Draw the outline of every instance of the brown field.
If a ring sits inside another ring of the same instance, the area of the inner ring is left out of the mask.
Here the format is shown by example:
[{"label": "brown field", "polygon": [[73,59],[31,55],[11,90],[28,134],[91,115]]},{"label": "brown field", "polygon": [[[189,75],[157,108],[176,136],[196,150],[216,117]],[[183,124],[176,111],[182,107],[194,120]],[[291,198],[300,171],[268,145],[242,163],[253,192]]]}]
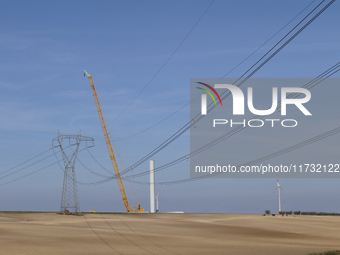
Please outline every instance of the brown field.
[{"label": "brown field", "polygon": [[256,254],[263,255],[290,254],[307,254],[311,252],[340,249],[340,216],[291,216],[287,217],[238,214],[101,214],[89,214],[82,216],[59,215],[52,213],[8,214],[0,213],[0,254],[13,255],[45,254],[52,255],[70,255],[139,254],[195,254],[238,254],[245,255]]}]

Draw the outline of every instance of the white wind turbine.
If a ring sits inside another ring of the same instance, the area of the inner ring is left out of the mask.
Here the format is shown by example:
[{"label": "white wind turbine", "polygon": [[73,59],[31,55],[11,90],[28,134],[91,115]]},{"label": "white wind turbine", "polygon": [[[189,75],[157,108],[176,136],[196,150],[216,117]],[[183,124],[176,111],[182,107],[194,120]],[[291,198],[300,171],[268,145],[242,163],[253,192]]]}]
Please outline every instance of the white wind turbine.
[{"label": "white wind turbine", "polygon": [[281,212],[281,206],[280,191],[282,190],[278,180],[277,178],[277,185],[274,191],[274,194],[276,190],[278,190],[279,202],[279,212]]}]

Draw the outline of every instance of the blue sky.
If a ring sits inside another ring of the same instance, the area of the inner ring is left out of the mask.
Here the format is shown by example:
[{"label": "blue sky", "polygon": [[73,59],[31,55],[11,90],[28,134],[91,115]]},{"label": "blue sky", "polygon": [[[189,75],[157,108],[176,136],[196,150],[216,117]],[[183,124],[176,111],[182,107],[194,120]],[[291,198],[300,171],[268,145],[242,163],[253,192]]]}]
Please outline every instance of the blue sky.
[{"label": "blue sky", "polygon": [[[312,3],[307,10],[267,44],[227,77],[238,77],[260,57],[320,1],[226,1],[216,0],[185,41],[151,83],[121,116],[117,117],[150,80],[173,52],[212,1],[2,1],[0,12],[0,109],[1,173],[51,147],[51,140],[57,136],[59,129],[62,134],[76,134],[81,130],[83,135],[93,137],[97,145],[90,150],[99,162],[110,170],[110,163],[88,80],[83,77],[83,68],[92,75],[104,114],[125,166],[129,166],[160,144],[189,120],[189,107],[184,108],[167,120],[147,131],[128,139],[122,139],[146,129],[179,109],[189,102],[190,77],[222,77],[256,49],[308,5]],[[178,185],[157,186],[156,194],[160,192],[160,207],[161,211],[261,213],[266,209],[277,210],[277,198],[273,193],[277,180],[267,179],[214,179]],[[339,3],[335,3],[257,73],[254,77],[315,77],[339,61],[340,37],[337,31]],[[59,210],[63,173],[57,164],[38,173],[1,187],[1,210]],[[338,180],[296,179],[282,179],[282,208],[286,210],[340,211],[337,201]],[[102,185],[92,186],[79,186],[81,210],[124,211],[116,181],[112,181]],[[189,132],[153,158],[158,166],[189,153]],[[189,178],[189,162],[184,162],[156,174],[156,181],[168,181]],[[57,161],[53,156],[33,166],[0,180],[1,184]],[[103,179],[85,170],[77,161],[77,179],[82,182],[93,182]],[[85,150],[79,154],[79,159],[91,169],[99,173],[106,174]],[[143,205],[147,210],[149,203],[148,186],[133,184]],[[136,203],[129,183],[125,182],[131,205]],[[145,171],[149,168],[147,162],[134,170],[134,174]],[[147,181],[147,176],[137,180]]]}]

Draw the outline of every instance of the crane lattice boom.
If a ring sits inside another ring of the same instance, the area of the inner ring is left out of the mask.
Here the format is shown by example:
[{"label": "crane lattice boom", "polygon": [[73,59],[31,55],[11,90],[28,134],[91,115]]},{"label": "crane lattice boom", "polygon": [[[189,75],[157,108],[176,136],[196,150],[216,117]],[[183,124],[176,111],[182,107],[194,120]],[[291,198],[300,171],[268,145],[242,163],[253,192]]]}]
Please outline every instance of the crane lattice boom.
[{"label": "crane lattice boom", "polygon": [[93,81],[92,76],[89,74],[84,70],[84,71],[88,77],[91,87],[93,96],[97,110],[101,125],[103,133],[105,138],[106,144],[114,171],[115,175],[123,201],[124,205],[126,208],[127,212],[142,212],[145,210],[142,208],[140,208],[140,203],[135,206],[136,207],[130,208],[126,193],[124,187],[118,167],[114,152],[113,151],[112,145],[110,140],[108,130],[107,130],[104,118],[98,98],[96,90]]}]

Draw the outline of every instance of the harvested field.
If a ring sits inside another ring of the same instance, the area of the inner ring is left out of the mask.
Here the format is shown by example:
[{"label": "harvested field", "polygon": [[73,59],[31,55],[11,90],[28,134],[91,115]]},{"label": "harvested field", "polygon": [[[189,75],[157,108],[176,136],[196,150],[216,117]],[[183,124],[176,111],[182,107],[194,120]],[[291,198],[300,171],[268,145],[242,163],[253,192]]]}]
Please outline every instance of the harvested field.
[{"label": "harvested field", "polygon": [[0,213],[0,234],[1,254],[12,255],[44,254],[55,255],[68,255],[145,254],[236,254],[247,255],[252,254],[267,255],[282,254],[297,255],[320,251],[340,249],[340,216],[291,216],[287,217],[238,214],[87,214],[83,216],[60,215],[53,213],[12,214]]}]

